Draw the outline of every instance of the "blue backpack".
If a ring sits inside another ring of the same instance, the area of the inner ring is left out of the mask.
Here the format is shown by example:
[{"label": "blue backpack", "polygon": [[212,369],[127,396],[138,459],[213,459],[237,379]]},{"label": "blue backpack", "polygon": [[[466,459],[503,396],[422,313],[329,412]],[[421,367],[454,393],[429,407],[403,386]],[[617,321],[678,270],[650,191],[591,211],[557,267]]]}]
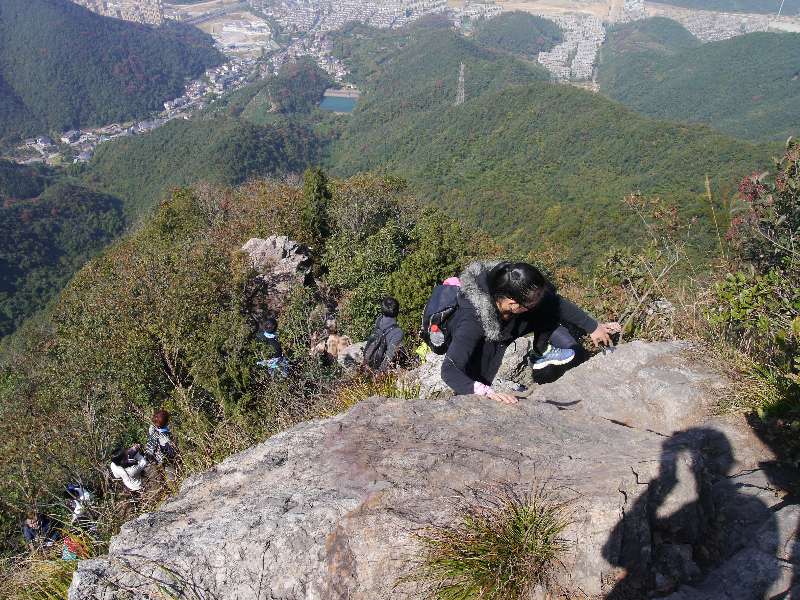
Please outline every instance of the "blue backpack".
[{"label": "blue backpack", "polygon": [[441,355],[446,353],[452,338],[452,332],[448,326],[448,321],[458,308],[458,298],[460,291],[460,286],[447,283],[435,287],[424,309],[420,336],[434,353]]}]

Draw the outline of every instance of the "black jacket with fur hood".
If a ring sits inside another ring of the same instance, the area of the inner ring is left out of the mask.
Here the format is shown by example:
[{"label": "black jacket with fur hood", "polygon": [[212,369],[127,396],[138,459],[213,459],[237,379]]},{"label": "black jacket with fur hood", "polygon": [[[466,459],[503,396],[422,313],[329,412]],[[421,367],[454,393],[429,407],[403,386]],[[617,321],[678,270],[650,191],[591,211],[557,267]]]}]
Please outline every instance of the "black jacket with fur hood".
[{"label": "black jacket with fur hood", "polygon": [[593,332],[599,324],[576,305],[562,298],[554,291],[548,293],[534,310],[519,314],[506,321],[502,320],[488,289],[487,275],[498,262],[476,262],[469,265],[460,276],[461,286],[458,308],[448,321],[448,327],[453,333],[441,371],[442,378],[455,393],[461,395],[474,393],[474,383],[477,381],[490,386],[497,373],[507,347],[517,338],[534,333],[536,338],[536,347],[541,352],[546,348],[550,335],[562,323],[569,323],[587,332]]}]

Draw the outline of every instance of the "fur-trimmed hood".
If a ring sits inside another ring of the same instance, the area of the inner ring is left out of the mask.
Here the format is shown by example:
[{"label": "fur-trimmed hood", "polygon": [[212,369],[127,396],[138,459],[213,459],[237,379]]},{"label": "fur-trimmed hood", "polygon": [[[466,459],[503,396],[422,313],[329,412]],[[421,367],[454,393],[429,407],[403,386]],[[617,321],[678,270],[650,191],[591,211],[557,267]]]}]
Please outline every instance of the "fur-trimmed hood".
[{"label": "fur-trimmed hood", "polygon": [[474,308],[487,339],[494,342],[504,341],[502,337],[502,330],[499,313],[488,289],[487,276],[490,270],[498,265],[501,261],[477,261],[468,265],[460,276],[461,292]]}]

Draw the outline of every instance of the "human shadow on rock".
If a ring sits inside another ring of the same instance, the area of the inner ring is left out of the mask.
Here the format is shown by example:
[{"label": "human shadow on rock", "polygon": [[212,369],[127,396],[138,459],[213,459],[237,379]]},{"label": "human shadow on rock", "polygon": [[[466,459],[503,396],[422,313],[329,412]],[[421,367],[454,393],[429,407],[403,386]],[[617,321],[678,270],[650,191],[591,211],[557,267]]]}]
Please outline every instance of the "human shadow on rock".
[{"label": "human shadow on rock", "polygon": [[[687,598],[702,598],[702,581],[706,576],[758,538],[760,551],[769,556],[774,557],[778,541],[775,520],[770,507],[756,494],[745,493],[737,480],[738,474],[732,472],[735,461],[730,441],[722,432],[709,428],[698,427],[679,432],[666,439],[662,446],[658,476],[647,484],[647,490],[630,506],[624,507],[624,516],[611,533],[603,549],[603,556],[622,573],[606,597],[610,600],[631,600],[646,597],[665,597],[682,585],[689,582]],[[750,598],[761,598],[780,575],[777,560],[765,561],[751,585]],[[690,586],[698,583],[701,587],[696,589]]]},{"label": "human shadow on rock", "polygon": [[[761,441],[769,447],[776,459],[758,463],[772,486],[783,494],[783,501],[778,509],[800,504],[800,446],[796,430],[791,425],[791,419],[762,419],[752,413],[748,418],[748,422]],[[797,523],[794,528],[794,533],[785,542],[780,535],[781,543],[787,544],[784,554],[793,568],[792,582],[790,590],[776,596],[772,600],[788,600],[796,598],[800,599],[800,518],[797,518]]]}]

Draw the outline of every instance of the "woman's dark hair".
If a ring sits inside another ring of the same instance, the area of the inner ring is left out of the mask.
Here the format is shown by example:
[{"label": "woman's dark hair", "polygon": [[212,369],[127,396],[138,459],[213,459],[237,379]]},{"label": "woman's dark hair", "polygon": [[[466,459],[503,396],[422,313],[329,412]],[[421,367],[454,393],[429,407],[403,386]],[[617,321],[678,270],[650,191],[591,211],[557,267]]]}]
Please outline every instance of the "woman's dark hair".
[{"label": "woman's dark hair", "polygon": [[269,317],[271,318],[266,318],[263,322],[263,328],[265,332],[272,334],[276,333],[278,328],[278,324],[276,319]]},{"label": "woman's dark hair", "polygon": [[515,263],[503,262],[493,268],[488,275],[488,283],[490,294],[494,300],[505,298],[512,299],[524,307],[532,308],[539,304],[543,297],[554,290],[553,286],[543,274],[535,267],[527,263],[519,262]]},{"label": "woman's dark hair", "polygon": [[383,300],[381,306],[381,310],[383,315],[387,317],[396,318],[399,312],[399,302],[395,298],[387,296]]}]

